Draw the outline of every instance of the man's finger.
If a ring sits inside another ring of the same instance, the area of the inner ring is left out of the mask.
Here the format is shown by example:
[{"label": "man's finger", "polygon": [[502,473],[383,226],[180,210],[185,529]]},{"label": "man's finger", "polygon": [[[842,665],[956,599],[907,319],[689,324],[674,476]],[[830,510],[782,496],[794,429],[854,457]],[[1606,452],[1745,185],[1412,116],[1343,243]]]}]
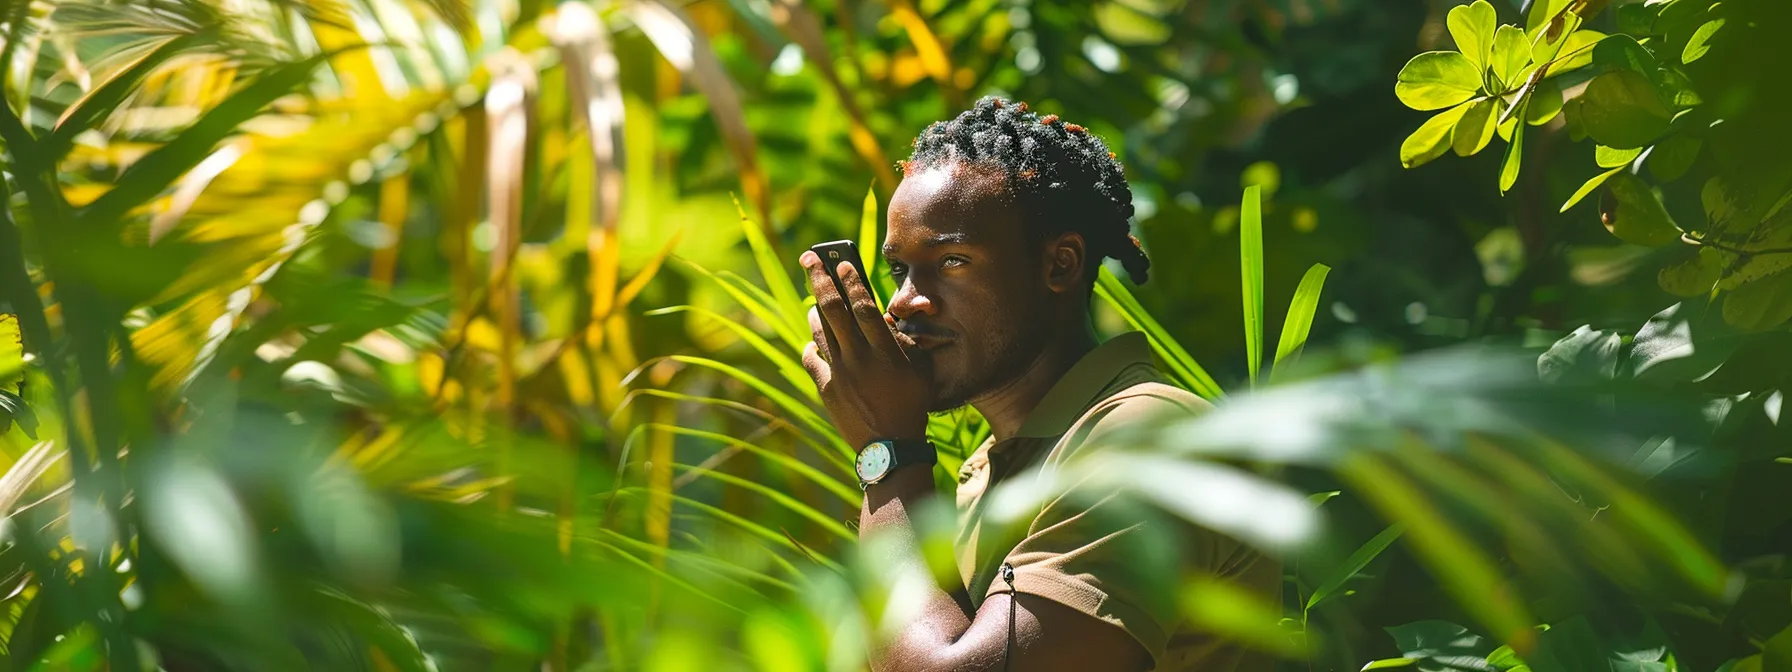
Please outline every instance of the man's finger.
[{"label": "man's finger", "polygon": [[832,354],[835,350],[835,339],[829,326],[821,319],[817,308],[811,307],[807,314],[809,324],[812,334],[812,344],[818,350],[818,354],[824,362],[832,361]]},{"label": "man's finger", "polygon": [[[837,269],[846,292],[848,304],[858,328],[870,346],[875,349],[894,349],[898,346],[883,313],[879,308],[864,279],[858,275],[857,270],[850,262],[841,262]],[[900,355],[900,351],[894,351],[887,354]]]},{"label": "man's finger", "polygon": [[824,324],[833,338],[828,341],[830,357],[836,362],[841,357],[850,357],[857,346],[864,343],[864,337],[856,326],[854,319],[844,297],[839,292],[819,256],[812,251],[805,251],[801,257],[801,263],[808,272],[812,291],[816,297],[817,309]]},{"label": "man's finger", "polygon": [[805,345],[802,354],[801,362],[817,385],[818,389],[826,389],[831,379],[831,368],[818,351],[818,346],[812,342]]}]

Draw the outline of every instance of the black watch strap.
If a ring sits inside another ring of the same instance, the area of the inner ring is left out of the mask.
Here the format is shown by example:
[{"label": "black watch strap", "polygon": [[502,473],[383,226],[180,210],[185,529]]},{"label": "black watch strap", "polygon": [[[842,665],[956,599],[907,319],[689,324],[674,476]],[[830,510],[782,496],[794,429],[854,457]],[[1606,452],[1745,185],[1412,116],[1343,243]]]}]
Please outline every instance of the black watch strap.
[{"label": "black watch strap", "polygon": [[930,466],[938,462],[937,452],[933,444],[927,440],[890,440],[893,468],[903,466],[922,464]]}]

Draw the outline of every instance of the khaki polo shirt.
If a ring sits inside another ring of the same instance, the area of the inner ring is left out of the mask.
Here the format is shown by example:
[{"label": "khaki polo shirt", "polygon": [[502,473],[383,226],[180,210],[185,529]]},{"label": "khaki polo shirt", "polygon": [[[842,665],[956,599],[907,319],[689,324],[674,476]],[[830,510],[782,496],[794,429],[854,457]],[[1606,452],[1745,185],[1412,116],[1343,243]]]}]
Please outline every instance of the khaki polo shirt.
[{"label": "khaki polo shirt", "polygon": [[1141,332],[1129,332],[1101,344],[1071,368],[1031,412],[1015,436],[1001,442],[987,441],[966,460],[959,473],[957,565],[973,605],[1011,589],[997,577],[1004,561],[1015,569],[1014,591],[1046,598],[1123,629],[1146,648],[1159,670],[1270,670],[1274,661],[1180,626],[1174,589],[1179,570],[1204,572],[1237,583],[1279,605],[1281,576],[1279,564],[1218,533],[1178,522],[1170,535],[1151,533],[1145,515],[1113,495],[1091,502],[1089,497],[1059,498],[1027,513],[1032,519],[1023,529],[984,523],[985,492],[1011,478],[1022,477],[1032,468],[1053,469],[1089,446],[1100,446],[1105,436],[1127,424],[1165,417],[1185,417],[1212,407],[1193,393],[1165,384],[1153,362],[1148,340]]}]

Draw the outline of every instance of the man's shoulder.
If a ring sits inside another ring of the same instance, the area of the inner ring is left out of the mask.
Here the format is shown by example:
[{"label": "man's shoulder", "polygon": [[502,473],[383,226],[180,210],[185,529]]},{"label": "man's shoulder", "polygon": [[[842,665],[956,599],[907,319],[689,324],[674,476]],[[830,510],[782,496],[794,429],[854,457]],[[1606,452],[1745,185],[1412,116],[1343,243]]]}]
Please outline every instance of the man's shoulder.
[{"label": "man's shoulder", "polygon": [[1214,408],[1210,402],[1182,388],[1157,380],[1143,380],[1121,388],[1092,407],[1086,417],[1090,422],[1109,423],[1156,419],[1173,420],[1178,416],[1190,417],[1204,413]]},{"label": "man's shoulder", "polygon": [[1062,448],[1070,452],[1079,452],[1084,445],[1124,442],[1135,432],[1159,423],[1173,422],[1197,416],[1213,408],[1210,402],[1184,389],[1153,379],[1137,381],[1120,388],[1094,404],[1077,420],[1061,442]]}]

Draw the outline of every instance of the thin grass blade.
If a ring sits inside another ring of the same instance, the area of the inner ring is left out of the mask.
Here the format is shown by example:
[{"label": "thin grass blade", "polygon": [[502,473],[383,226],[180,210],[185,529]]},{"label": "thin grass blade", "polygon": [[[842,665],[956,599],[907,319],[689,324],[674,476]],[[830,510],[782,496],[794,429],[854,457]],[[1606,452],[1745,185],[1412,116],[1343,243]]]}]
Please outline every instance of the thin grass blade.
[{"label": "thin grass blade", "polygon": [[1297,359],[1307,340],[1322,291],[1330,268],[1323,264],[1313,264],[1304,275],[1292,298],[1280,333],[1278,345],[1269,378],[1273,381],[1280,365],[1285,359],[1291,363]]},{"label": "thin grass blade", "polygon": [[1245,189],[1240,219],[1240,256],[1243,292],[1243,315],[1248,368],[1247,377],[1250,387],[1254,388],[1260,373],[1264,341],[1263,294],[1263,269],[1261,199],[1260,186],[1253,185]]}]

